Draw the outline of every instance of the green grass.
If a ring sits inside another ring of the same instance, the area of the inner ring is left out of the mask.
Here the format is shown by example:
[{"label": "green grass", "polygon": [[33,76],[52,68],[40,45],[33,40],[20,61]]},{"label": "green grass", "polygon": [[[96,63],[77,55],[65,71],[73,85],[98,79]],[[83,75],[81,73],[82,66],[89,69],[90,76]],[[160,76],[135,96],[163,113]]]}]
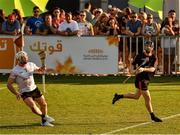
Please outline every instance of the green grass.
[{"label": "green grass", "polygon": [[[127,84],[121,84],[125,77],[118,76],[98,77],[67,76],[64,75],[60,76],[50,76],[46,77],[47,84],[46,85],[47,93],[44,94],[47,100],[48,104],[49,115],[55,118],[56,120],[53,128],[49,127],[41,127],[39,117],[31,113],[30,109],[26,107],[22,100],[21,101],[17,101],[14,95],[11,94],[6,88],[2,89],[1,88],[6,86],[7,77],[0,75],[0,134],[72,134],[98,134],[105,133],[119,129],[143,123],[151,121],[144,105],[144,101],[142,97],[138,100],[134,100],[124,99],[114,105],[111,104],[112,98],[115,92],[121,93],[134,92],[134,78],[130,79]],[[151,93],[153,107],[156,114],[162,118],[177,114],[180,114],[180,77],[156,77],[152,79],[149,89]],[[114,133],[119,134],[176,134],[180,133],[180,116],[165,120],[163,123],[151,123],[130,129],[117,132]],[[36,76],[36,82],[40,89],[42,89],[41,80],[40,76]]]}]

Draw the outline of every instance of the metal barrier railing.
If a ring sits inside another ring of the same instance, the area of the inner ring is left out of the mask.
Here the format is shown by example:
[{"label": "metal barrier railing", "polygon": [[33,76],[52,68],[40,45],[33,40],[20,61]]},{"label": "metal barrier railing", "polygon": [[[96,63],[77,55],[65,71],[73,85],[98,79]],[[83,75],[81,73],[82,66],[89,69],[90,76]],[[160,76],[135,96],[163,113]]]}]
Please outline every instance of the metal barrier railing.
[{"label": "metal barrier railing", "polygon": [[[154,43],[154,52],[158,60],[157,71],[156,69],[156,74],[165,75],[172,75],[170,74],[176,75],[179,73],[180,65],[180,51],[179,41],[180,36],[169,36],[161,35],[159,36],[155,36],[151,37],[151,41],[155,42]],[[119,46],[123,45],[121,52],[118,53],[122,53],[122,56],[121,61],[119,66],[120,70],[119,74],[128,74],[128,69],[129,71],[132,67],[131,68],[131,63],[135,55],[143,51],[144,49],[144,44],[145,40],[148,40],[143,36],[131,37],[124,35],[119,35],[119,36],[121,39]]]}]

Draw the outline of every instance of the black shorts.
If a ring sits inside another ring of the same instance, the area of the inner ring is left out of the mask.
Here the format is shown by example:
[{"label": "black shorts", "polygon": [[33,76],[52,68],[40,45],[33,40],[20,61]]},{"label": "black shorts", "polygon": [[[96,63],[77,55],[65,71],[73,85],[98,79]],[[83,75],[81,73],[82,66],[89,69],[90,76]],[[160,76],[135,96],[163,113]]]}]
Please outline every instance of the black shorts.
[{"label": "black shorts", "polygon": [[22,93],[21,98],[22,96],[23,100],[27,98],[28,97],[32,97],[34,101],[35,98],[38,98],[42,96],[42,95],[41,91],[37,88],[35,89],[34,90],[30,92],[26,92]]},{"label": "black shorts", "polygon": [[144,90],[144,91],[148,90],[149,80],[136,80],[135,83],[135,87],[138,89]]}]

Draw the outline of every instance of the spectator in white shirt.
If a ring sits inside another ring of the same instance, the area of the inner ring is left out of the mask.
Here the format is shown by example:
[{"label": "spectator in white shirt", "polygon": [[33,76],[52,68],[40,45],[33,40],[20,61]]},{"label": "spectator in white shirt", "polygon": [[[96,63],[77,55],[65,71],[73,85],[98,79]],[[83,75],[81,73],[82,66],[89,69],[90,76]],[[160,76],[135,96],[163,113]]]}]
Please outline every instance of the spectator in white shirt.
[{"label": "spectator in white shirt", "polygon": [[73,36],[77,35],[79,30],[78,23],[76,21],[72,20],[72,14],[70,13],[66,13],[65,17],[65,21],[61,23],[58,29],[57,34],[64,36]]}]

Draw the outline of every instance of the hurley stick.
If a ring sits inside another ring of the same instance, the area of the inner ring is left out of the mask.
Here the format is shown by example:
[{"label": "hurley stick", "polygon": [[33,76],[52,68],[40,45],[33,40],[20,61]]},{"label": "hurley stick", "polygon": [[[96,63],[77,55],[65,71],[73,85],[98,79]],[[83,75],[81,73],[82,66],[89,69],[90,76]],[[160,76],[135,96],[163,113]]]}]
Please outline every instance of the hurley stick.
[{"label": "hurley stick", "polygon": [[[137,71],[138,69],[139,71],[139,67],[140,69],[142,65],[143,67],[144,63],[145,65],[148,60],[149,62],[149,59],[145,59],[140,66],[139,65],[133,73],[134,75]],[[124,83],[125,83],[133,76],[131,75],[127,77],[123,82]]]},{"label": "hurley stick", "polygon": [[[45,67],[46,53],[45,51],[41,51],[37,54],[39,55],[42,67]],[[46,93],[45,80],[45,71],[43,71],[42,79],[43,87],[43,92]]]}]

